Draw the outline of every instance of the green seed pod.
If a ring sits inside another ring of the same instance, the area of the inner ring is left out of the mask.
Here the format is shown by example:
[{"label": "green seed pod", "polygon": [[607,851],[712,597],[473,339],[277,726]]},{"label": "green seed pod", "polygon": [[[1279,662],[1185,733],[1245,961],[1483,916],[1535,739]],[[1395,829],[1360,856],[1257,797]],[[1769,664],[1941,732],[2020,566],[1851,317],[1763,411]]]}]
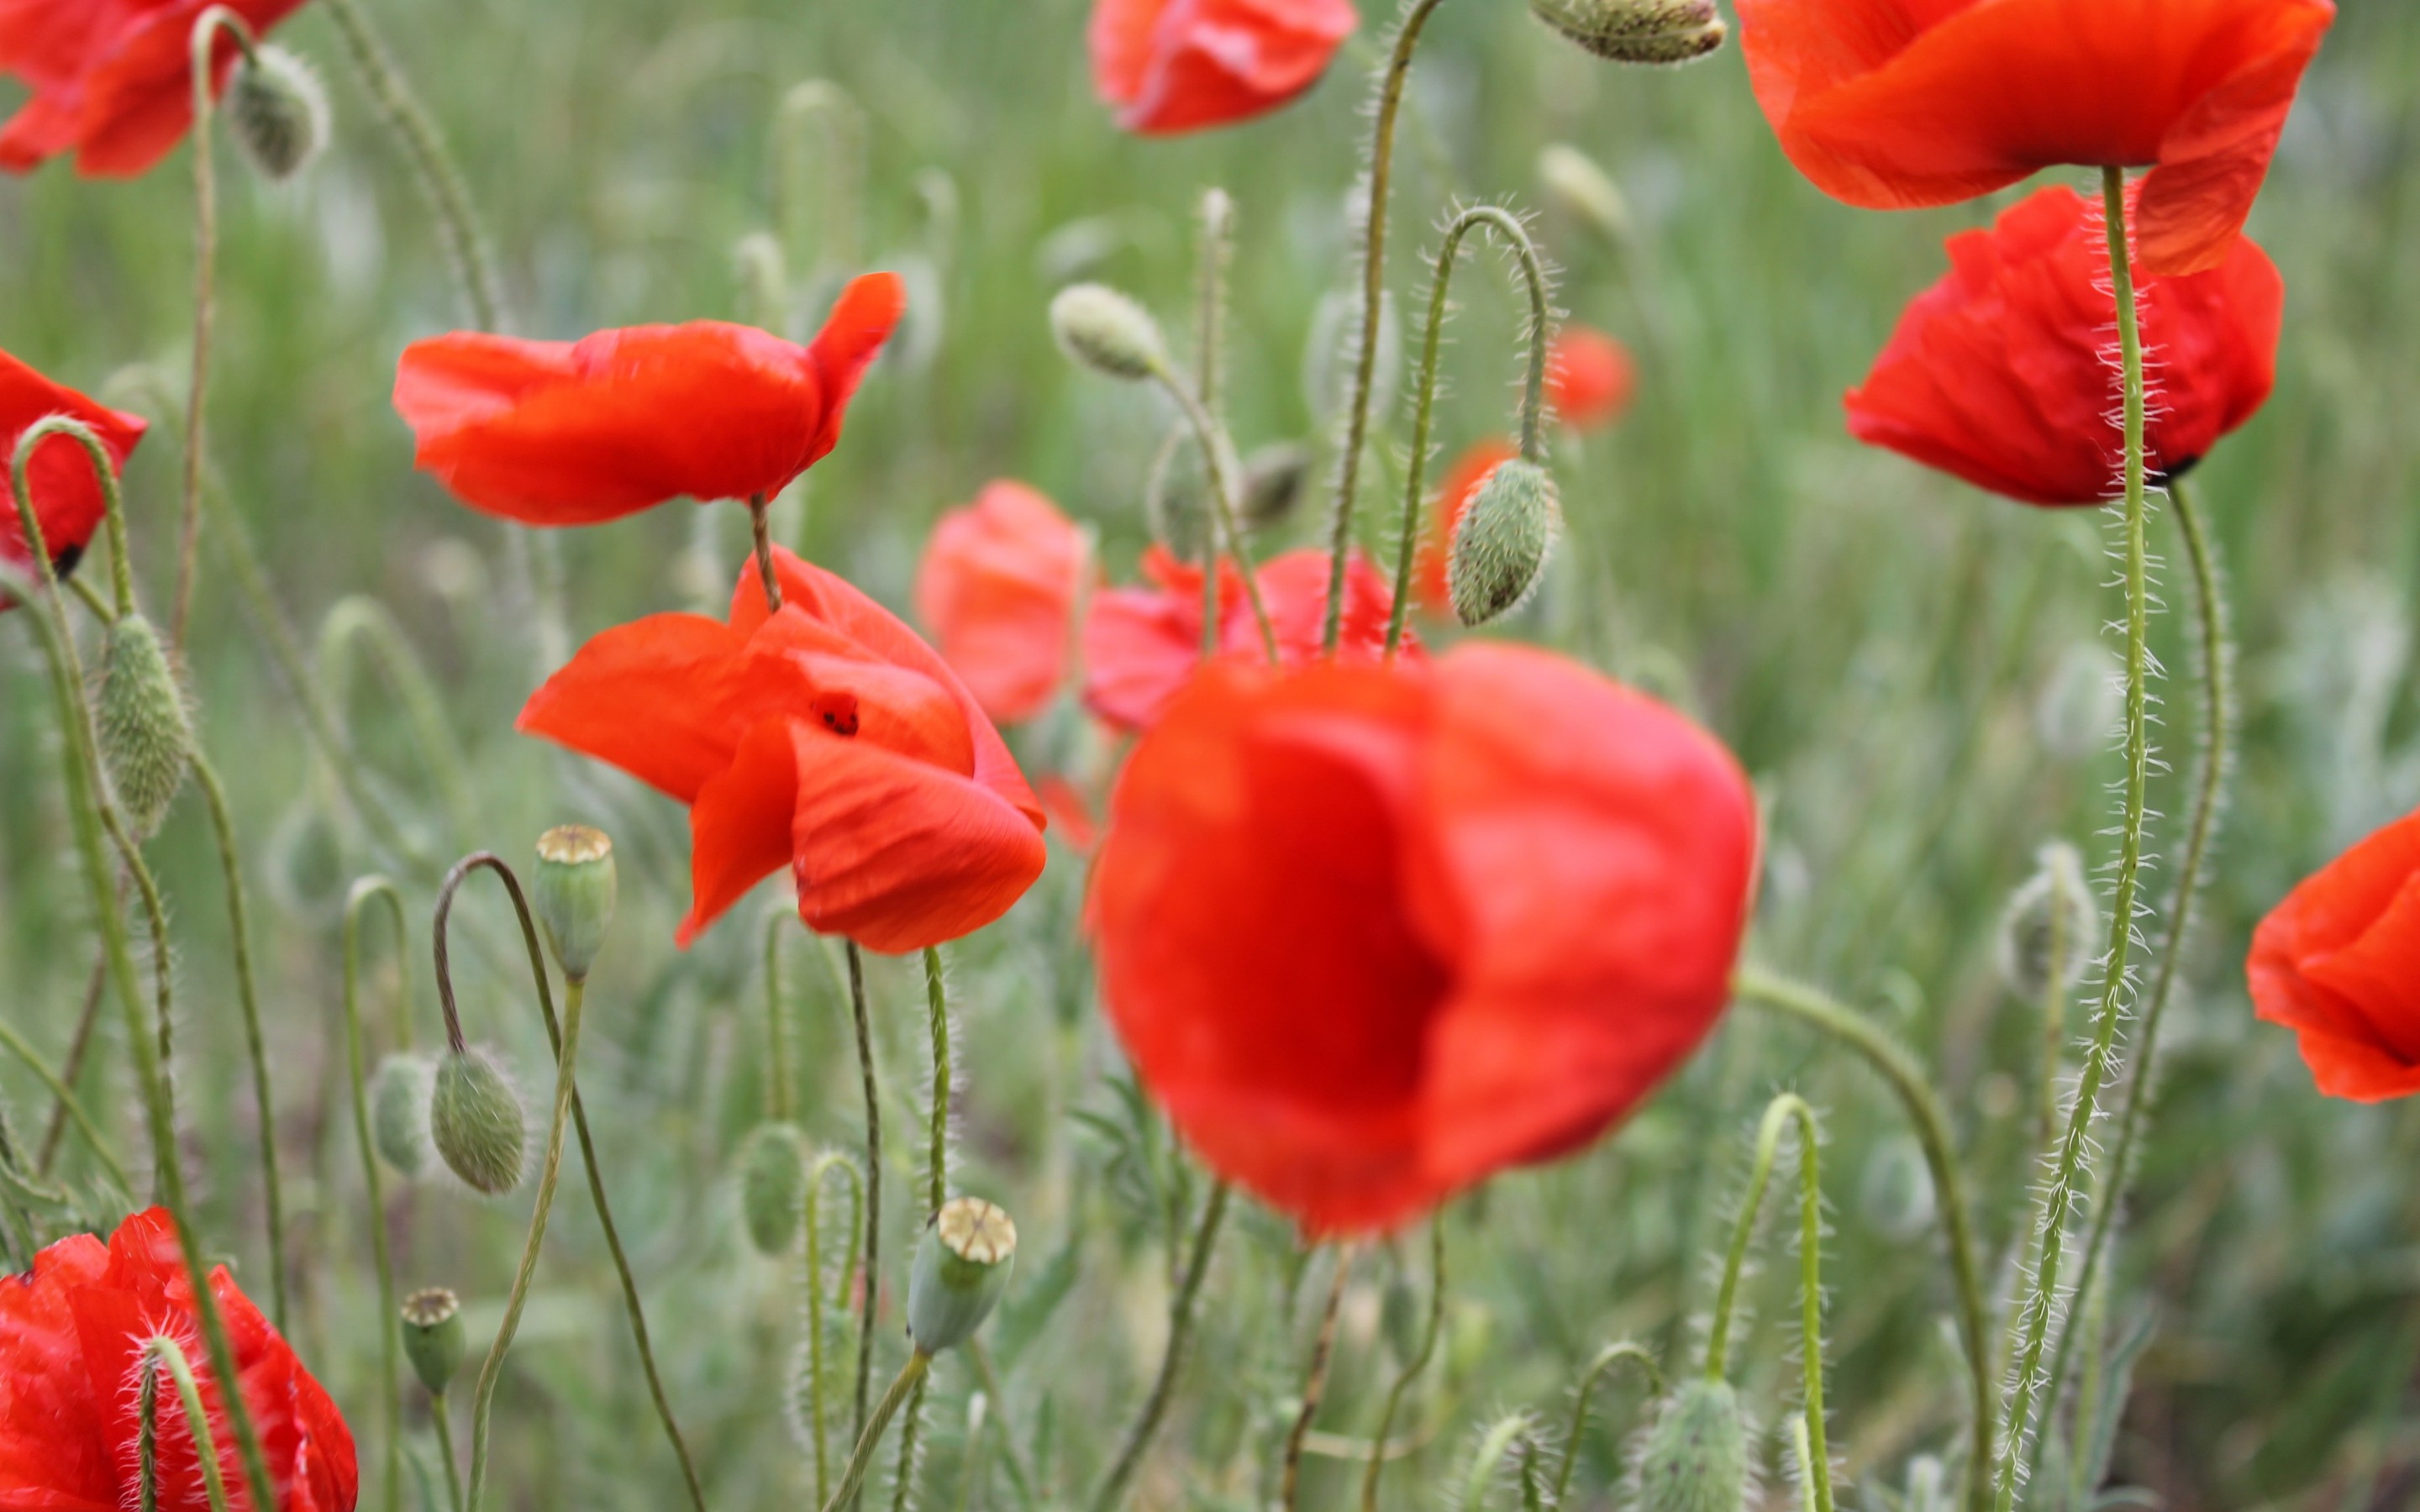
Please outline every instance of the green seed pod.
[{"label": "green seed pod", "polygon": [[369,1088],[369,1109],[373,1146],[381,1159],[405,1178],[418,1177],[427,1167],[430,1145],[429,1111],[436,1073],[434,1063],[426,1056],[405,1053],[388,1057],[379,1067]]},{"label": "green seed pod", "polygon": [[770,1257],[785,1255],[796,1245],[802,1227],[807,1181],[806,1149],[802,1134],[793,1123],[769,1121],[752,1131],[739,1156],[742,1213],[751,1241],[759,1253]]},{"label": "green seed pod", "polygon": [[1712,53],[1723,43],[1729,31],[1713,0],[1529,0],[1532,12],[1542,22],[1596,56],[1618,62],[1666,65],[1683,63]]},{"label": "green seed pod", "polygon": [[461,1365],[467,1350],[467,1338],[456,1293],[442,1287],[419,1289],[406,1298],[401,1307],[402,1343],[412,1368],[426,1389],[433,1395],[442,1393]]},{"label": "green seed pod", "polygon": [[983,1199],[961,1196],[945,1203],[920,1241],[912,1263],[908,1304],[908,1330],[919,1350],[936,1355],[965,1341],[980,1327],[1002,1295],[1014,1266],[1017,1231],[1006,1211]]},{"label": "green seed pod", "polygon": [[437,1072],[430,1106],[430,1131],[434,1145],[455,1174],[479,1193],[495,1196],[512,1189],[519,1182],[524,1161],[527,1124],[520,1101],[505,1075],[484,1052],[469,1050],[446,1055]]},{"label": "green seed pod", "polygon": [[1538,164],[1539,174],[1550,201],[1617,247],[1628,243],[1634,224],[1628,202],[1614,180],[1593,159],[1569,144],[1554,143],[1542,149]]},{"label": "green seed pod", "polygon": [[137,612],[122,617],[108,629],[101,656],[96,721],[101,754],[114,795],[136,840],[154,834],[186,779],[194,740],[188,705],[172,664],[151,624]]},{"label": "green seed pod", "polygon": [[585,981],[595,958],[604,944],[616,905],[617,877],[611,839],[603,831],[582,825],[564,825],[547,831],[536,843],[538,862],[531,902],[559,964],[569,980]]},{"label": "green seed pod", "polygon": [[1642,1512],[1741,1512],[1747,1501],[1747,1436],[1736,1395],[1726,1381],[1690,1381],[1665,1402],[1637,1458],[1636,1506]]},{"label": "green seed pod", "polygon": [[1078,284],[1062,290],[1052,301],[1049,316],[1058,344],[1071,359],[1104,375],[1131,381],[1149,380],[1167,369],[1168,361],[1164,339],[1153,317],[1132,299],[1103,285]]},{"label": "green seed pod", "polygon": [[2052,841],[2040,847],[2036,872],[2012,894],[2002,918],[1997,956],[2003,980],[2011,993],[2026,1003],[2043,999],[2055,976],[2063,990],[2071,990],[2082,980],[2097,952],[2100,925],[2097,903],[2086,879],[2080,854],[2065,841]]},{"label": "green seed pod", "polygon": [[1535,464],[1518,458],[1503,463],[1488,475],[1456,526],[1449,558],[1448,585],[1455,613],[1463,625],[1476,626],[1492,622],[1517,607],[1536,584],[1559,529],[1560,511],[1558,491],[1550,474]]},{"label": "green seed pod", "polygon": [[225,106],[235,141],[255,168],[271,181],[285,181],[298,173],[316,158],[328,138],[329,105],[325,90],[315,69],[300,56],[273,43],[259,44],[253,56],[240,63],[228,86]]},{"label": "green seed pod", "polygon": [[1264,531],[1283,523],[1294,512],[1302,498],[1315,458],[1311,447],[1299,441],[1275,442],[1255,450],[1243,463],[1243,523],[1250,531]]}]

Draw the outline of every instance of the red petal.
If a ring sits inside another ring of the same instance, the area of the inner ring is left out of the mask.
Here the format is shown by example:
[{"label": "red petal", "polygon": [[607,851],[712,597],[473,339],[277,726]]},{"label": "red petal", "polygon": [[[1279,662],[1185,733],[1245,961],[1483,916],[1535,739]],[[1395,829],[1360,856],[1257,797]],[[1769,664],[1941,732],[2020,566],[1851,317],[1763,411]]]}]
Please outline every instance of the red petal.
[{"label": "red petal", "polygon": [[2395,972],[2420,968],[2420,812],[2375,832],[2299,886],[2256,929],[2246,969],[2257,1016],[2293,1028],[2322,1092],[2366,1102],[2420,1090],[2420,1019]]},{"label": "red petal", "polygon": [[[55,414],[66,414],[90,426],[120,470],[148,427],[142,418],[107,408],[48,378],[12,356],[0,351],[0,467],[12,463],[19,439],[36,423]],[[102,522],[105,504],[87,453],[71,438],[53,437],[37,449],[28,471],[29,490],[47,549],[54,561],[71,559],[85,548]],[[22,568],[32,565],[13,501],[0,497],[0,559]]]},{"label": "red petal", "polygon": [[1105,98],[1122,105],[1118,123],[1127,130],[1152,135],[1234,123],[1274,110],[1315,84],[1336,51],[1358,23],[1351,0],[1170,0],[1156,8],[1106,0],[1093,30],[1096,86]]},{"label": "red petal", "polygon": [[913,594],[918,615],[933,631],[939,649],[990,717],[1005,722],[1022,721],[1042,712],[1056,693],[1069,663],[1076,602],[1083,587],[1090,554],[1086,536],[1040,493],[1013,482],[988,484],[973,505],[945,514],[927,542]]}]

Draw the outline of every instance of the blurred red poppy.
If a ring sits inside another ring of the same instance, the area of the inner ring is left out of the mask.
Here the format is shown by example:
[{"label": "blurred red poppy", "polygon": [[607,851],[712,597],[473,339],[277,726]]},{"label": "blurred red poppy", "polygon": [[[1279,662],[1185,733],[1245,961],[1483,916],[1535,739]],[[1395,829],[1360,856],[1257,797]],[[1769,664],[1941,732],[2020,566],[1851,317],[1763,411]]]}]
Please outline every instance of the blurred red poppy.
[{"label": "blurred red poppy", "polygon": [[[1084,625],[1085,705],[1111,727],[1131,733],[1150,727],[1202,664],[1203,571],[1154,545],[1141,561],[1142,584],[1105,591],[1094,596]],[[1284,666],[1302,665],[1321,657],[1331,559],[1325,549],[1305,548],[1281,554],[1260,565],[1257,576]],[[1381,660],[1393,596],[1378,569],[1357,551],[1348,563],[1339,658],[1350,663]],[[1233,561],[1221,558],[1219,606],[1221,656],[1265,662],[1266,652]],[[1414,659],[1423,655],[1416,638],[1407,631],[1402,652]]]},{"label": "blurred red poppy", "polygon": [[1041,804],[1063,842],[1078,856],[1091,856],[1099,840],[1098,822],[1093,802],[1070,779],[1054,773],[1040,779],[1036,786]]},{"label": "blurred red poppy", "polygon": [[[304,0],[0,0],[0,72],[20,80],[33,94],[0,131],[0,168],[22,174],[59,152],[75,151],[77,172],[87,177],[132,177],[144,173],[168,153],[192,126],[191,38],[195,23],[213,3],[223,4],[261,35],[303,5]],[[239,54],[238,44],[222,31],[213,53],[214,85],[222,90]]]},{"label": "blurred red poppy", "polygon": [[[47,550],[61,575],[72,570],[104,519],[104,499],[87,455],[74,440],[54,436],[37,448],[28,469],[29,493]],[[120,469],[148,428],[143,418],[106,408],[75,391],[55,383],[7,352],[0,352],[0,470],[12,469],[17,445],[26,430],[44,418],[63,414],[83,422],[97,434],[105,451]],[[34,566],[13,500],[0,494],[0,561],[25,571]],[[0,611],[12,606],[8,596],[0,594]]]},{"label": "blurred red poppy", "polygon": [[1448,574],[1451,541],[1461,517],[1481,486],[1497,467],[1519,455],[1518,447],[1507,439],[1489,439],[1474,444],[1458,458],[1441,485],[1434,508],[1430,530],[1421,544],[1415,564],[1416,598],[1435,614],[1450,615],[1452,610]]},{"label": "blurred red poppy", "polygon": [[2420,811],[2370,835],[2294,889],[2256,929],[2247,965],[2250,991],[2258,1018],[2292,1028],[2321,1093],[2365,1103],[2420,1093]]},{"label": "blurred red poppy", "polygon": [[914,588],[916,613],[935,637],[937,647],[991,718],[1008,724],[1031,718],[1047,708],[1068,671],[1076,630],[1076,609],[1090,567],[1090,548],[1086,535],[1044,495],[1021,484],[999,480],[985,486],[973,504],[945,513],[928,539]]},{"label": "blurred red poppy", "polygon": [[1555,656],[1502,643],[1467,642],[1436,662],[1272,671],[1237,662],[1206,669],[1135,748],[1114,794],[1089,903],[1107,1010],[1141,1077],[1205,1162],[1318,1234],[1392,1227],[1496,1171],[1576,1150],[1631,1110],[1690,1053],[1720,1015],[1749,909],[1759,820],[1749,783],[1718,742],[1668,708]]},{"label": "blurred red poppy", "polygon": [[1741,39],[1756,94],[1791,160],[1823,191],[1857,207],[1897,208],[1950,204],[1993,192],[2055,164],[2149,166],[2135,233],[2136,255],[2152,274],[2180,274],[2218,268],[2251,210],[2304,70],[2335,15],[2332,0],[1738,0]]},{"label": "blurred red poppy", "polygon": [[1576,324],[1559,332],[1550,348],[1546,393],[1557,419],[1575,432],[1588,432],[1612,424],[1628,408],[1637,388],[1636,367],[1627,350],[1612,335]]},{"label": "blurred red poppy", "polygon": [[760,330],[716,321],[605,331],[575,343],[533,341],[479,332],[458,332],[411,344],[401,358],[393,401],[417,440],[416,462],[473,508],[534,526],[571,526],[606,522],[684,495],[704,501],[773,495],[832,450],[857,383],[905,312],[905,285],[895,273],[877,273],[852,280],[812,345],[803,348]]},{"label": "blurred red poppy", "polygon": [[810,927],[886,952],[905,952],[962,936],[1000,918],[1043,871],[1045,813],[991,723],[951,668],[898,619],[843,579],[776,547],[774,558],[784,607],[768,616],[756,563],[742,571],[727,623],[691,614],[657,614],[597,635],[527,702],[518,726],[618,767],[691,808],[693,907],[676,936],[684,948],[757,884],[787,864],[795,877],[801,917]]},{"label": "blurred red poppy", "polygon": [[1358,23],[1351,0],[1096,0],[1089,33],[1094,84],[1100,98],[1116,109],[1119,126],[1140,134],[1167,134],[1230,124],[1275,110],[1312,85]]},{"label": "blurred red poppy", "polygon": [[[163,1209],[128,1216],[106,1244],[88,1234],[70,1237],[37,1254],[30,1273],[0,1283],[0,1507],[45,1512],[116,1512],[138,1504],[141,1353],[153,1336],[173,1336],[187,1355],[209,1420],[230,1508],[248,1512],[253,1504],[221,1388],[203,1347],[190,1282],[172,1221]],[[221,1266],[209,1276],[280,1512],[351,1512],[359,1485],[353,1440],[331,1398]],[[208,1504],[197,1448],[172,1385],[163,1381],[158,1420],[158,1504],[163,1512],[205,1512]]]},{"label": "blurred red poppy", "polygon": [[[1950,274],[1911,303],[1864,384],[1845,397],[1852,434],[1999,493],[2037,504],[2090,504],[2120,494],[2123,437],[2115,368],[2116,306],[2108,283],[2106,246],[2099,206],[2063,186],[2043,189],[2002,213],[1993,227],[1949,238]],[[2257,410],[2271,393],[2284,302],[2283,280],[2267,255],[2247,238],[2239,238],[2220,267],[2207,272],[2145,281],[2137,297],[2142,337],[2150,360],[2147,460],[2154,475],[2180,473]]]}]

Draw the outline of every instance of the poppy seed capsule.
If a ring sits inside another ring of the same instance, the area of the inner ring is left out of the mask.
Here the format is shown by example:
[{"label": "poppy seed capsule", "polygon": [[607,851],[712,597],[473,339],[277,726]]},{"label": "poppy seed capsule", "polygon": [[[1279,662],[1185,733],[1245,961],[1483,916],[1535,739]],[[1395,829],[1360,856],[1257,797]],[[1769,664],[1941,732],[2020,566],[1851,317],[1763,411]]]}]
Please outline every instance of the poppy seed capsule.
[{"label": "poppy seed capsule", "polygon": [[369,1090],[369,1109],[373,1148],[388,1165],[406,1178],[417,1177],[426,1167],[430,1142],[429,1107],[434,1089],[435,1067],[427,1057],[403,1052],[387,1057],[378,1068]]},{"label": "poppy seed capsule", "polygon": [[2055,977],[2064,991],[2080,983],[2095,953],[2099,923],[2098,908],[2077,850],[2064,841],[2053,841],[2040,848],[2037,872],[2012,894],[2002,919],[1998,946],[1999,966],[2009,992],[2027,1002],[2042,999]]},{"label": "poppy seed capsule", "polygon": [[150,623],[137,612],[123,616],[108,629],[101,658],[96,724],[101,754],[113,794],[136,841],[155,833],[186,779],[193,745],[193,732],[185,696],[167,655]]},{"label": "poppy seed capsule", "polygon": [[1517,458],[1500,464],[1486,479],[1456,525],[1448,563],[1448,588],[1454,612],[1462,625],[1475,626],[1492,622],[1517,607],[1537,582],[1559,528],[1559,502],[1553,478],[1538,465]]},{"label": "poppy seed capsule", "polygon": [[1638,1457],[1637,1506],[1643,1512],[1743,1512],[1747,1493],[1746,1433],[1735,1393],[1727,1381],[1690,1381],[1664,1404]]},{"label": "poppy seed capsule", "polygon": [[437,1072],[430,1105],[430,1134],[437,1149],[456,1175],[477,1192],[496,1196],[512,1189],[520,1180],[524,1159],[526,1126],[522,1104],[506,1076],[489,1057],[475,1049],[447,1054]]},{"label": "poppy seed capsule", "polygon": [[751,1242],[760,1254],[771,1258],[788,1253],[796,1242],[802,1224],[807,1180],[804,1140],[795,1124],[770,1121],[752,1130],[741,1152],[739,1165],[742,1213]]},{"label": "poppy seed capsule", "polygon": [[1055,339],[1071,359],[1104,375],[1131,381],[1148,380],[1166,369],[1168,361],[1164,339],[1153,317],[1132,299],[1103,285],[1087,283],[1063,289],[1052,301],[1050,317]]},{"label": "poppy seed capsule", "polygon": [[329,106],[325,89],[315,69],[298,55],[282,47],[264,43],[239,65],[225,95],[225,108],[234,138],[249,161],[270,181],[283,181],[297,174],[316,158],[328,137]]},{"label": "poppy seed capsule", "polygon": [[456,1294],[443,1287],[419,1289],[406,1298],[400,1309],[402,1341],[405,1352],[423,1386],[433,1395],[442,1393],[458,1370],[467,1351],[466,1333]]},{"label": "poppy seed capsule", "polygon": [[1589,52],[1611,61],[1658,65],[1679,64],[1705,55],[1721,46],[1729,31],[1713,0],[1530,0],[1532,12],[1541,21]]},{"label": "poppy seed capsule", "polygon": [[962,1196],[946,1202],[921,1239],[912,1263],[908,1305],[909,1332],[919,1351],[936,1355],[965,1341],[983,1324],[1004,1290],[1014,1265],[1017,1230],[1005,1211],[984,1199]]},{"label": "poppy seed capsule", "polygon": [[533,892],[533,905],[565,976],[574,982],[585,981],[595,958],[604,943],[616,905],[617,877],[611,839],[603,831],[582,825],[564,825],[547,831],[536,843],[538,861]]}]

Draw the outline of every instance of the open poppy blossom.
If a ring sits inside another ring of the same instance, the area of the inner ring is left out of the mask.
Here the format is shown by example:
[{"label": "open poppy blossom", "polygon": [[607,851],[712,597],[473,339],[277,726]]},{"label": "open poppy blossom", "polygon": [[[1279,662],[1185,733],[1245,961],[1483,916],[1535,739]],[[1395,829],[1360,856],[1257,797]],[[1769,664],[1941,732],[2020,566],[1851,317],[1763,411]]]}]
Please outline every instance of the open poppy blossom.
[{"label": "open poppy blossom", "polygon": [[935,637],[939,653],[970,688],[987,717],[1004,723],[1019,722],[1042,712],[1056,694],[1070,666],[1078,607],[1092,558],[1087,536],[1045,496],[1022,484],[999,480],[985,486],[973,504],[945,513],[927,541],[914,587],[916,613]]},{"label": "open poppy blossom", "polygon": [[[172,1221],[163,1209],[128,1216],[106,1243],[89,1235],[74,1235],[41,1251],[23,1276],[0,1278],[0,1506],[57,1512],[113,1512],[138,1504],[141,1356],[148,1340],[166,1334],[185,1351],[208,1413],[231,1512],[248,1512],[253,1505],[239,1447],[202,1340],[192,1288]],[[351,1512],[359,1481],[353,1441],[333,1400],[221,1266],[209,1277],[280,1512]],[[209,1504],[197,1448],[173,1385],[163,1381],[158,1408],[158,1504],[163,1512],[205,1512]]]},{"label": "open poppy blossom", "polygon": [[727,623],[691,614],[658,614],[599,634],[527,702],[517,727],[613,764],[690,807],[693,906],[677,937],[684,948],[761,881],[787,865],[795,877],[801,918],[811,928],[895,954],[955,939],[999,918],[1045,868],[1044,811],[993,726],[950,666],[894,616],[843,579],[778,548],[773,552],[783,608],[770,614],[754,562],[741,575]]},{"label": "open poppy blossom", "polygon": [[[2100,208],[2064,186],[2052,186],[2005,210],[1993,227],[1949,238],[1950,274],[1913,301],[1864,383],[1845,398],[1852,434],[2011,498],[2047,505],[2096,503],[2122,493],[2123,436],[2115,372],[2108,362],[2118,321]],[[2239,238],[2220,266],[2207,272],[2145,281],[2138,292],[2138,316],[2150,363],[2146,459],[2153,477],[2180,473],[2258,409],[2272,392],[2285,290],[2274,264],[2249,238]]]},{"label": "open poppy blossom", "polygon": [[[33,95],[0,130],[0,168],[25,173],[54,155],[73,150],[78,173],[87,177],[132,177],[144,173],[164,157],[190,130],[193,118],[191,42],[194,26],[213,3],[223,4],[261,35],[301,8],[301,0],[0,0],[0,71],[25,84]],[[240,54],[235,39],[222,32],[213,53],[214,89],[223,89]]]},{"label": "open poppy blossom", "polygon": [[1234,123],[1278,109],[1314,84],[1358,23],[1352,0],[1096,0],[1089,33],[1094,78],[1100,99],[1115,107],[1120,127],[1143,135],[1173,133]]},{"label": "open poppy blossom", "polygon": [[1937,206],[1980,197],[2053,165],[2149,166],[2135,235],[2136,255],[2149,273],[2165,276],[2218,268],[2251,210],[2304,71],[2335,14],[2330,0],[1738,0],[1740,35],[1757,98],[1792,162],[1825,193],[1871,209]]},{"label": "open poppy blossom", "polygon": [[1548,353],[1547,396],[1557,418],[1574,432],[1593,431],[1614,423],[1628,407],[1637,388],[1636,367],[1627,350],[1613,336],[1585,326],[1567,326],[1555,337]]},{"label": "open poppy blossom", "polygon": [[1472,641],[1433,663],[1314,667],[1286,673],[1233,662],[1206,669],[1135,748],[1113,795],[1089,906],[1108,1011],[1142,1080],[1207,1164],[1320,1235],[1396,1227],[1495,1172],[1580,1149],[1636,1106],[1696,1047],[1723,1010],[1750,903],[1759,820],[1750,784],[1720,743],[1668,708],[1559,657],[1528,648]]},{"label": "open poppy blossom", "polygon": [[[1142,583],[1095,594],[1084,626],[1085,705],[1115,729],[1132,733],[1149,727],[1202,665],[1203,643],[1203,571],[1155,544],[1141,559]],[[1322,657],[1331,560],[1326,550],[1305,548],[1278,555],[1258,568],[1257,579],[1284,666],[1298,666]],[[1382,660],[1393,594],[1376,567],[1357,552],[1349,559],[1338,658],[1351,663]],[[1221,558],[1218,603],[1220,656],[1266,662],[1266,649],[1233,559]],[[1416,659],[1423,653],[1408,630],[1400,654]]]},{"label": "open poppy blossom", "polygon": [[458,332],[411,344],[402,355],[393,401],[418,441],[414,462],[474,509],[537,527],[607,522],[682,496],[705,501],[774,495],[833,449],[858,382],[905,313],[905,283],[894,273],[876,273],[850,282],[814,341],[804,348],[754,328],[712,321],[610,330],[573,343],[534,341],[480,332]]},{"label": "open poppy blossom", "polygon": [[1481,487],[1498,466],[1520,455],[1517,446],[1509,440],[1498,438],[1476,442],[1458,458],[1441,485],[1433,512],[1430,532],[1421,543],[1415,563],[1416,600],[1439,615],[1452,614],[1449,570],[1451,542],[1459,521]]},{"label": "open poppy blossom", "polygon": [[[74,439],[55,435],[39,445],[28,467],[29,491],[37,520],[56,572],[70,573],[103,521],[106,504],[87,455]],[[14,357],[0,351],[0,468],[12,467],[17,446],[24,432],[43,419],[63,414],[83,422],[94,431],[116,466],[121,469],[147,428],[143,418],[107,408],[71,389],[55,383]],[[12,499],[0,507],[0,562],[29,571],[34,565]],[[12,605],[7,595],[0,594],[0,610]]]},{"label": "open poppy blossom", "polygon": [[2250,991],[2258,1018],[2292,1028],[2320,1092],[2359,1102],[2374,1102],[2420,1092],[2420,811],[2371,834],[2295,888],[2256,929],[2247,965]]}]

